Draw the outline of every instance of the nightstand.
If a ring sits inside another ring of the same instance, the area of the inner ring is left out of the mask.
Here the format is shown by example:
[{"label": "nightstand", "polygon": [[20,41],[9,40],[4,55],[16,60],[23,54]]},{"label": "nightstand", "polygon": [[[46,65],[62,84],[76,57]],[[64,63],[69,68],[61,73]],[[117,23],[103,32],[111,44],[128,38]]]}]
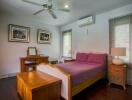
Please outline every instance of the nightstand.
[{"label": "nightstand", "polygon": [[123,86],[124,89],[126,89],[125,85],[126,83],[126,65],[124,64],[125,65],[120,65],[110,64],[110,66],[108,68],[109,84],[110,85],[112,83]]}]

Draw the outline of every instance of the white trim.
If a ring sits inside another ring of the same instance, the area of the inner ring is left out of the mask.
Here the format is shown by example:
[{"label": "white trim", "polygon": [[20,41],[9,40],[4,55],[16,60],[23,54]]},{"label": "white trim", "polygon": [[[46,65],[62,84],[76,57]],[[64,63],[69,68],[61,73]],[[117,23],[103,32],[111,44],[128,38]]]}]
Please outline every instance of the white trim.
[{"label": "white trim", "polygon": [[131,79],[127,79],[127,83],[125,84],[129,85],[132,85],[132,80]]},{"label": "white trim", "polygon": [[11,77],[17,76],[16,75],[16,73],[11,73],[4,75],[0,75],[0,79]]}]

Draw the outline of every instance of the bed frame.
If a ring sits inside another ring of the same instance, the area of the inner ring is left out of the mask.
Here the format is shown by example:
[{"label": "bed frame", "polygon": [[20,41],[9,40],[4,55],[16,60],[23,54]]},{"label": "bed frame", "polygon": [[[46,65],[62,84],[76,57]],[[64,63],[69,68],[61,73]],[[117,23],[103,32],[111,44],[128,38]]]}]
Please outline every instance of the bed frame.
[{"label": "bed frame", "polygon": [[45,63],[41,64],[37,66],[37,70],[38,70],[45,73],[49,74],[53,76],[61,79],[62,80],[61,91],[61,96],[66,100],[72,100],[72,96],[73,96],[80,92],[86,88],[91,85],[105,76],[105,73],[100,73],[80,84],[73,86],[72,87],[71,81],[71,77],[70,73],[69,73],[65,71],[61,68],[54,65],[48,64],[43,64]]}]

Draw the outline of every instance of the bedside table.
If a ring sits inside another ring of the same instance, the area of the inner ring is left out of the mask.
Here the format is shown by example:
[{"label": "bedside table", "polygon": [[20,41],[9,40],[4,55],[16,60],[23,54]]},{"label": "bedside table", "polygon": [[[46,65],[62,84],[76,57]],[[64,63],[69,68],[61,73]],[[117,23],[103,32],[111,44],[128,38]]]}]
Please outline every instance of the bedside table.
[{"label": "bedside table", "polygon": [[123,86],[124,89],[126,89],[125,85],[126,83],[126,65],[124,64],[125,65],[120,65],[110,64],[110,66],[108,68],[108,73],[109,81],[109,85],[112,83]]}]

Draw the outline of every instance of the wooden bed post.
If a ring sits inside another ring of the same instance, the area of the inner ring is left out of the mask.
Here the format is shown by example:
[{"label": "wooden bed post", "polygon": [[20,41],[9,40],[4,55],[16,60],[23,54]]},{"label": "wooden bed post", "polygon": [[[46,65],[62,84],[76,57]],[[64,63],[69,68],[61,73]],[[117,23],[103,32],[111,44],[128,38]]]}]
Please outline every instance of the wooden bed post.
[{"label": "wooden bed post", "polygon": [[71,84],[71,76],[69,76],[68,79],[68,100],[72,100],[72,90],[71,87],[72,89]]}]

